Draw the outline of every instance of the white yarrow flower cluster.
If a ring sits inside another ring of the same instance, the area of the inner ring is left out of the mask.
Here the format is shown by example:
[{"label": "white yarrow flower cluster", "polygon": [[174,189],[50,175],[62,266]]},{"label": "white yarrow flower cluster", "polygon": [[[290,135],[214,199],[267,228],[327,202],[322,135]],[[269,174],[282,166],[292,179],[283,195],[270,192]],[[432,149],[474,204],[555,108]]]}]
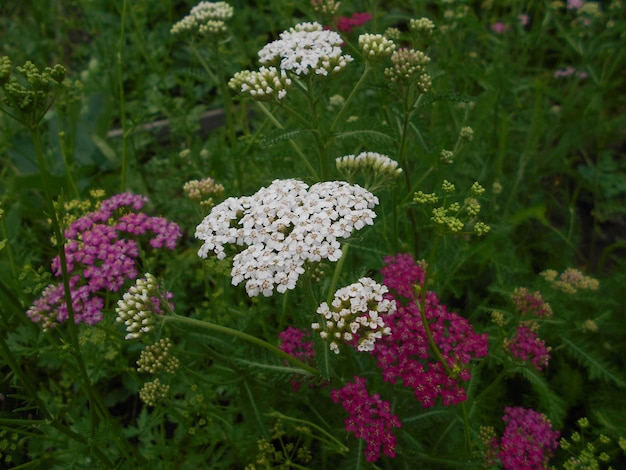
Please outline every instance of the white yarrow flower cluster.
[{"label": "white yarrow flower cluster", "polygon": [[214,207],[210,214],[197,226],[195,236],[204,242],[197,255],[205,259],[211,251],[220,259],[225,258],[227,246],[248,246],[234,256],[231,274],[233,286],[245,281],[246,290],[249,296],[271,296],[275,288],[280,294],[294,288],[306,262],[318,262],[324,259],[338,261],[342,254],[338,239],[349,237],[353,231],[372,224],[376,215],[372,208],[379,204],[376,196],[359,186],[337,181],[317,183],[309,188],[307,184],[294,179],[274,180],[270,186],[261,189],[253,195],[237,198],[231,197]]},{"label": "white yarrow flower cluster", "polygon": [[127,332],[125,339],[137,339],[153,330],[155,321],[154,315],[163,313],[163,309],[161,305],[161,299],[171,299],[172,293],[162,293],[155,277],[151,273],[146,273],[144,278],[137,279],[136,283],[129,289],[117,303],[116,311],[117,315],[116,321],[125,325]]},{"label": "white yarrow flower cluster", "polygon": [[233,8],[225,2],[213,2],[201,1],[189,11],[191,12],[171,28],[171,34],[196,33],[207,35],[225,32],[227,28],[225,21],[231,19],[233,15]]},{"label": "white yarrow flower cluster", "polygon": [[339,354],[339,342],[343,341],[350,344],[356,342],[358,351],[370,351],[374,349],[376,340],[391,334],[390,328],[385,325],[384,316],[396,312],[395,300],[384,299],[383,295],[388,292],[388,288],[376,282],[370,278],[363,277],[358,282],[337,290],[330,306],[324,301],[315,312],[324,318],[323,325],[316,322],[311,325],[312,329],[319,332],[321,338],[330,342],[329,347],[334,353]]},{"label": "white yarrow flower cluster", "polygon": [[281,70],[292,72],[298,75],[307,75],[311,73],[326,76],[330,73],[338,72],[347,66],[353,59],[350,55],[343,55],[341,47],[343,40],[337,32],[324,30],[321,24],[313,22],[311,23],[301,23],[280,34],[280,39],[272,42],[263,47],[258,53],[261,64],[266,65],[278,65]]}]

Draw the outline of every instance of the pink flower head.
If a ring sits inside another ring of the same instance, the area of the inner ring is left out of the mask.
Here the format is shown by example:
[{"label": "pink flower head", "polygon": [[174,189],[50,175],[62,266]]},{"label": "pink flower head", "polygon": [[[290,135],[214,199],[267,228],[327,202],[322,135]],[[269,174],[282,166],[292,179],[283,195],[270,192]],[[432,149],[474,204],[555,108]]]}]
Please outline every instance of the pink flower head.
[{"label": "pink flower head", "polygon": [[[137,261],[142,243],[147,243],[154,249],[166,247],[173,250],[182,233],[177,224],[160,217],[151,217],[140,211],[148,200],[144,197],[130,193],[122,193],[114,196],[102,202],[98,210],[87,214],[74,221],[65,232],[65,252],[73,309],[76,323],[84,323],[92,325],[102,320],[103,294],[107,292],[116,292],[129,280],[137,279]],[[34,322],[42,322],[44,328],[49,328],[69,318],[63,283],[49,285],[26,313]],[[57,277],[62,277],[61,260],[57,257],[52,260],[52,272]]]},{"label": "pink flower head", "polygon": [[[311,363],[315,355],[314,344],[311,338],[310,332],[308,331],[290,326],[280,333],[279,334],[280,343],[279,348],[283,351],[305,363]],[[302,383],[299,379],[294,376],[292,376],[290,380],[294,392],[297,392]]]},{"label": "pink flower head", "polygon": [[363,25],[372,19],[372,17],[369,13],[365,12],[362,13],[356,12],[349,17],[343,17],[334,18],[337,30],[345,33],[351,32],[354,28],[359,27]]},{"label": "pink flower head", "polygon": [[446,363],[447,368],[436,358],[430,349],[428,338],[419,310],[420,299],[415,298],[413,286],[423,282],[424,270],[408,255],[404,254],[385,258],[387,265],[382,270],[384,283],[391,289],[415,301],[405,306],[398,303],[397,311],[387,316],[386,325],[391,329],[391,334],[382,338],[373,352],[385,381],[395,383],[401,380],[404,385],[412,389],[416,397],[424,407],[433,407],[440,396],[446,406],[466,400],[465,390],[459,382],[471,379],[467,365],[474,358],[487,356],[488,339],[486,334],[477,334],[467,320],[454,313],[448,312],[445,306],[440,304],[437,296],[432,292],[426,293],[425,304],[425,315],[434,340]]},{"label": "pink flower head", "polygon": [[583,7],[585,3],[584,0],[567,0],[567,9],[579,9]]},{"label": "pink flower head", "polygon": [[375,462],[380,456],[381,449],[384,454],[390,457],[395,457],[396,439],[393,433],[393,428],[402,426],[397,416],[391,413],[391,406],[389,402],[382,400],[378,394],[370,395],[367,390],[365,379],[355,375],[354,382],[349,382],[342,388],[331,391],[331,399],[336,403],[340,403],[348,413],[345,423],[346,430],[355,434],[357,438],[365,440],[367,446],[365,452],[367,462]]},{"label": "pink flower head", "polygon": [[519,22],[520,26],[524,27],[528,25],[530,22],[530,16],[527,14],[519,14],[517,17],[517,18]]},{"label": "pink flower head", "polygon": [[547,367],[550,357],[549,353],[551,348],[545,346],[545,342],[539,338],[536,332],[529,325],[519,325],[513,337],[505,343],[505,349],[509,351],[514,358],[530,363],[536,370],[541,370]]},{"label": "pink flower head", "polygon": [[531,293],[526,288],[522,287],[520,288],[516,288],[511,295],[511,298],[515,306],[516,311],[522,315],[527,316],[533,316],[541,318],[547,318],[551,316],[553,312],[551,306],[543,298],[540,292],[538,291]]},{"label": "pink flower head", "polygon": [[500,439],[494,438],[491,442],[492,451],[498,456],[505,470],[542,470],[547,468],[548,462],[554,451],[558,446],[558,440],[561,433],[557,430],[553,430],[551,422],[542,414],[534,410],[520,407],[506,407],[502,418],[506,425],[505,429]]},{"label": "pink flower head", "polygon": [[490,27],[491,30],[497,34],[503,34],[509,30],[510,29],[508,25],[502,22],[495,22],[497,23],[493,23]]}]

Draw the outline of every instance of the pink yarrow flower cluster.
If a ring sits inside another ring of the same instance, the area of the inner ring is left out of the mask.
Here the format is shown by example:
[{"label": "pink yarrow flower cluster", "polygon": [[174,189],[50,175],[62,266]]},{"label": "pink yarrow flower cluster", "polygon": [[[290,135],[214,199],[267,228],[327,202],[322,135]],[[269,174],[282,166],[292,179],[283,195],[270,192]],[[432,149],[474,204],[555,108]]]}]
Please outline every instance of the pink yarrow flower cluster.
[{"label": "pink yarrow flower cluster", "polygon": [[541,318],[549,318],[553,313],[552,309],[549,303],[545,301],[539,291],[529,292],[527,288],[521,287],[515,289],[511,295],[516,311],[525,316],[533,316]]},{"label": "pink yarrow flower cluster", "polygon": [[[136,279],[138,275],[136,267],[140,251],[140,243],[145,242],[153,249],[167,248],[173,250],[182,234],[177,224],[161,217],[151,217],[141,211],[148,199],[142,196],[129,193],[122,193],[103,201],[98,210],[87,214],[74,221],[64,233],[65,241],[65,251],[75,322],[91,325],[103,320],[104,292],[117,292],[127,280]],[[68,311],[65,299],[65,291],[62,283],[49,285],[26,313],[33,321],[42,323],[45,330],[68,319]],[[59,256],[52,261],[52,271],[57,278],[63,276]]]},{"label": "pink yarrow flower cluster", "polygon": [[[279,334],[280,343],[278,348],[303,362],[310,364],[315,356],[314,344],[311,338],[310,332],[305,330],[289,326]],[[297,392],[303,382],[299,378],[292,376],[290,380],[294,392]]]},{"label": "pink yarrow flower cluster", "polygon": [[546,346],[545,342],[539,338],[532,326],[521,324],[516,330],[515,334],[511,339],[505,340],[504,347],[514,358],[532,364],[533,367],[539,371],[545,369],[548,365],[550,357],[550,352],[551,348]]},{"label": "pink yarrow flower cluster", "polygon": [[558,446],[558,441],[560,434],[558,430],[554,430],[551,423],[546,416],[534,410],[521,407],[506,407],[502,418],[506,425],[505,429],[500,439],[494,437],[491,442],[491,455],[497,455],[505,470],[541,470],[546,469],[550,458]]},{"label": "pink yarrow flower cluster", "polygon": [[379,459],[381,451],[389,457],[395,457],[396,439],[392,429],[402,426],[397,416],[392,414],[390,403],[381,399],[378,394],[370,395],[367,390],[365,379],[355,375],[354,382],[348,382],[343,388],[331,391],[331,399],[336,403],[340,403],[348,413],[345,423],[346,430],[353,433],[356,437],[365,441],[367,445],[365,453],[367,462],[374,462]]},{"label": "pink yarrow flower cluster", "polygon": [[345,33],[351,32],[354,28],[359,27],[370,21],[372,18],[371,14],[364,12],[355,12],[349,17],[340,16],[333,19],[337,30]]},{"label": "pink yarrow flower cluster", "polygon": [[[486,334],[477,334],[467,320],[454,313],[448,312],[445,306],[440,304],[437,296],[432,292],[425,293],[425,314],[434,340],[446,363],[447,368],[435,357],[430,348],[426,331],[420,313],[418,304],[421,300],[416,297],[414,286],[424,281],[424,271],[409,254],[385,257],[386,266],[380,271],[383,275],[383,283],[396,293],[397,311],[386,317],[385,324],[390,328],[391,334],[378,341],[373,352],[385,381],[392,383],[400,381],[413,390],[416,397],[424,407],[432,407],[440,396],[446,406],[466,400],[466,393],[461,383],[470,379],[470,373],[467,366],[473,358],[483,357],[487,355],[488,341]],[[397,297],[402,297],[410,302],[405,306]]]}]

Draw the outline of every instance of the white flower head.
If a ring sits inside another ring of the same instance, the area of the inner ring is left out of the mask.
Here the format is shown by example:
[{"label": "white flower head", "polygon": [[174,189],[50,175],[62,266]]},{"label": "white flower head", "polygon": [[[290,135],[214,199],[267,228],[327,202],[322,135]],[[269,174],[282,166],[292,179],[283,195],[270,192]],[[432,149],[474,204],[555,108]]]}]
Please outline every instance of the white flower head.
[{"label": "white flower head", "polygon": [[357,282],[336,291],[330,306],[324,301],[315,312],[322,317],[322,322],[312,323],[311,328],[315,331],[319,331],[321,339],[330,340],[329,348],[337,354],[340,352],[338,340],[354,345],[358,351],[371,351],[375,348],[375,341],[392,333],[390,328],[385,325],[384,317],[397,311],[395,300],[384,299],[383,295],[388,292],[388,288],[376,282],[370,278],[364,277]]},{"label": "white flower head", "polygon": [[311,73],[326,76],[341,70],[354,59],[349,55],[343,55],[341,47],[343,40],[337,32],[324,30],[321,24],[314,22],[309,23],[301,23],[290,29],[281,33],[279,39],[268,44],[259,51],[259,59],[262,64],[267,66],[272,65],[277,66],[282,70],[294,73],[298,75],[307,75]]},{"label": "white flower head", "polygon": [[275,288],[279,293],[294,289],[306,262],[318,262],[324,259],[338,261],[342,254],[338,239],[349,237],[353,231],[372,224],[376,214],[372,209],[378,204],[378,198],[360,186],[338,181],[318,183],[310,187],[302,182],[294,179],[274,180],[270,186],[261,189],[251,196],[229,198],[214,208],[196,228],[195,237],[204,241],[198,252],[199,257],[206,258],[211,251],[220,259],[226,257],[227,247],[246,247],[234,256],[231,274],[233,286],[244,282],[249,296],[263,295],[271,296]]}]

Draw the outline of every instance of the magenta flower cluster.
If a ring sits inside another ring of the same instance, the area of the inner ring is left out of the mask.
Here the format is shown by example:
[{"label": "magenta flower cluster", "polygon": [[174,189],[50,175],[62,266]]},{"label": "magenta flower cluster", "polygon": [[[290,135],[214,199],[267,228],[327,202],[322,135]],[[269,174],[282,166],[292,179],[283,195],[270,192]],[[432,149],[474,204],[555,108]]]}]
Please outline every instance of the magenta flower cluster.
[{"label": "magenta flower cluster", "polygon": [[509,351],[511,355],[515,358],[532,364],[535,369],[541,370],[547,367],[550,357],[549,353],[551,348],[547,347],[544,341],[540,339],[532,327],[528,325],[522,324],[517,329],[513,337],[505,342],[505,349]]},{"label": "magenta flower cluster", "polygon": [[[309,331],[289,326],[279,334],[280,343],[279,348],[302,362],[310,364],[315,356],[314,344]],[[297,392],[303,382],[299,378],[292,376],[290,380],[294,392]]]},{"label": "magenta flower cluster", "polygon": [[506,407],[502,418],[506,425],[505,429],[500,439],[494,438],[491,442],[492,453],[497,455],[505,470],[539,470],[546,469],[548,462],[554,451],[558,446],[558,441],[560,434],[558,430],[553,430],[551,422],[542,414],[534,410],[521,407]]},{"label": "magenta flower cluster", "polygon": [[527,288],[522,287],[520,288],[516,288],[511,295],[511,298],[517,312],[525,316],[533,316],[541,318],[547,318],[551,316],[553,312],[551,306],[543,298],[539,291],[529,292]]},{"label": "magenta flower cluster", "polygon": [[343,17],[333,18],[336,25],[337,30],[341,32],[351,32],[354,28],[359,27],[370,21],[372,18],[371,14],[364,12],[355,12],[349,17]]},{"label": "magenta flower cluster", "polygon": [[[129,280],[137,279],[137,262],[140,252],[140,243],[146,241],[154,249],[167,248],[173,250],[182,234],[177,224],[161,217],[151,217],[140,211],[149,200],[142,196],[124,192],[101,202],[98,210],[87,214],[74,221],[64,233],[65,241],[65,251],[75,322],[92,325],[102,320],[104,304],[103,296],[106,291],[116,292]],[[69,318],[63,283],[49,285],[26,313],[33,321],[42,323],[45,330]],[[52,262],[52,270],[55,277],[62,277],[61,263],[58,255]]]},{"label": "magenta flower cluster", "polygon": [[442,398],[444,405],[451,405],[464,401],[467,396],[461,382],[471,379],[467,366],[472,359],[486,356],[488,352],[488,341],[487,334],[477,334],[467,320],[454,313],[448,311],[433,292],[426,293],[425,302],[425,315],[435,343],[446,363],[445,367],[436,357],[430,347],[426,330],[421,317],[419,308],[420,298],[416,297],[415,286],[423,283],[425,272],[410,255],[403,254],[385,258],[386,266],[380,271],[383,275],[383,283],[410,302],[406,306],[396,297],[398,307],[397,311],[387,317],[386,324],[390,327],[391,335],[383,337],[377,344],[373,353],[381,370],[385,381],[392,383],[400,381],[413,390],[416,397],[424,407],[434,406],[438,397]]},{"label": "magenta flower cluster", "polygon": [[374,462],[380,457],[381,449],[384,454],[390,457],[395,457],[396,439],[392,429],[402,426],[397,416],[392,414],[390,403],[381,399],[378,394],[370,395],[367,390],[365,379],[355,375],[354,382],[349,382],[342,388],[331,391],[331,399],[336,403],[340,403],[348,413],[345,423],[346,430],[353,433],[356,437],[365,441],[367,445],[365,453],[367,462]]}]

